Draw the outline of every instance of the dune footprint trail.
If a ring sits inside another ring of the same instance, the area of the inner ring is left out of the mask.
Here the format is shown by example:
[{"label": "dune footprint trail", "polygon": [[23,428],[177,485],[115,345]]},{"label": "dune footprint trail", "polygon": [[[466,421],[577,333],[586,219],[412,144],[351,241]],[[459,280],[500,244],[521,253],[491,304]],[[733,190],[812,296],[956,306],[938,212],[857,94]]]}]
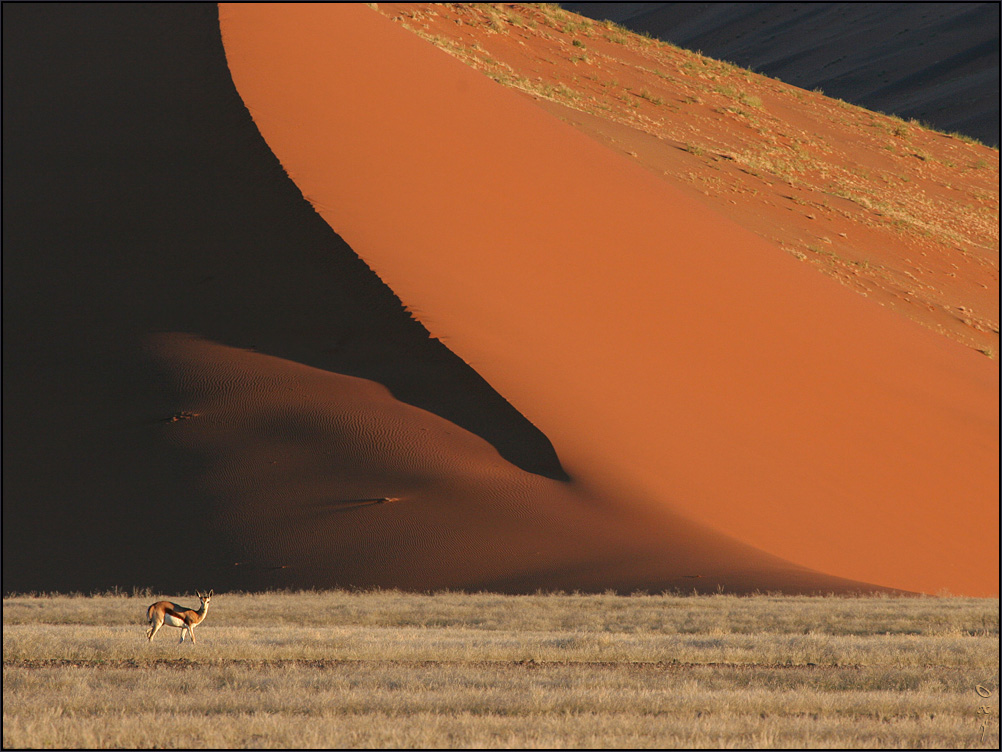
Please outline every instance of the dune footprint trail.
[{"label": "dune footprint trail", "polygon": [[917,591],[990,595],[998,592],[998,370],[995,362],[945,341],[813,274],[766,243],[362,6],[221,5],[220,25],[232,78],[266,141],[318,212],[403,300],[429,331],[465,360],[550,439],[577,489],[604,498],[630,499],[639,514],[681,515],[797,565],[846,578]]}]

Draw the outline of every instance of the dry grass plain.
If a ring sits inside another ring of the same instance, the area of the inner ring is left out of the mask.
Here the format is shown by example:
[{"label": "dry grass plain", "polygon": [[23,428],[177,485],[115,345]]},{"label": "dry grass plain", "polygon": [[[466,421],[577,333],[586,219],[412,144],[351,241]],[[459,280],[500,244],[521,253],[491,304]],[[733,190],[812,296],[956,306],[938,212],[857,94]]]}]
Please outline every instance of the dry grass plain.
[{"label": "dry grass plain", "polygon": [[[483,594],[338,591],[216,595],[194,645],[177,643],[178,630],[164,629],[151,645],[144,638],[146,606],[161,594],[5,597],[3,607],[3,747],[157,747],[205,748],[240,747],[998,747],[999,608],[997,599],[934,598],[539,594],[530,596]],[[193,597],[168,596],[186,605]]]}]

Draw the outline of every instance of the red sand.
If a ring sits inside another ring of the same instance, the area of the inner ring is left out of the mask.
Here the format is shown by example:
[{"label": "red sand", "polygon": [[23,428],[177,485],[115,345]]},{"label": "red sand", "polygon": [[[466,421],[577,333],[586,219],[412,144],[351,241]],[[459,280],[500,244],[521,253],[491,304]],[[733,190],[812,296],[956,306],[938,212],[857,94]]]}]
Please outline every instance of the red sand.
[{"label": "red sand", "polygon": [[998,593],[998,365],[894,316],[803,267],[771,245],[362,6],[222,5],[222,34],[234,81],[269,144],[308,199],[435,335],[469,363],[550,438],[570,475],[582,486],[643,498],[651,508],[673,509],[780,557],[831,574],[912,590],[977,595]]}]

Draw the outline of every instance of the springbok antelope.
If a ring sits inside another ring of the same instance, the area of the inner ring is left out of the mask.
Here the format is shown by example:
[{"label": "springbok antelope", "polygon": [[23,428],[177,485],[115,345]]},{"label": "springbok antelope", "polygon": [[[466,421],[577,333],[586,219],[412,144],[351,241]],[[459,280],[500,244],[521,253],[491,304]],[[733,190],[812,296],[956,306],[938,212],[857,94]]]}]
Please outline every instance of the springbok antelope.
[{"label": "springbok antelope", "polygon": [[185,608],[175,603],[167,601],[161,601],[153,604],[148,608],[147,615],[150,626],[146,633],[150,642],[164,624],[182,629],[180,643],[183,643],[186,629],[192,643],[195,643],[193,632],[193,627],[201,623],[207,614],[210,599],[215,591],[211,590],[206,595],[196,591],[200,601],[200,606],[197,610]]}]

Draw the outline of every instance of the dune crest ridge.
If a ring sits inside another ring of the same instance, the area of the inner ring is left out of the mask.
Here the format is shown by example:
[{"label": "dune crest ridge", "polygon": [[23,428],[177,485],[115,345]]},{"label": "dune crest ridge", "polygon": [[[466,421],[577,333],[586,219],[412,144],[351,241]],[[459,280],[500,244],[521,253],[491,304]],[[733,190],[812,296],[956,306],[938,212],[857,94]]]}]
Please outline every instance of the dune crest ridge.
[{"label": "dune crest ridge", "polygon": [[998,365],[917,327],[811,273],[767,243],[392,24],[365,6],[223,5],[219,6],[223,41],[234,82],[269,145],[316,210],[390,286],[428,329],[471,365],[551,440],[570,475],[589,488],[631,488],[651,510],[680,514],[798,565],[848,578],[910,590],[985,595],[997,593]]}]

